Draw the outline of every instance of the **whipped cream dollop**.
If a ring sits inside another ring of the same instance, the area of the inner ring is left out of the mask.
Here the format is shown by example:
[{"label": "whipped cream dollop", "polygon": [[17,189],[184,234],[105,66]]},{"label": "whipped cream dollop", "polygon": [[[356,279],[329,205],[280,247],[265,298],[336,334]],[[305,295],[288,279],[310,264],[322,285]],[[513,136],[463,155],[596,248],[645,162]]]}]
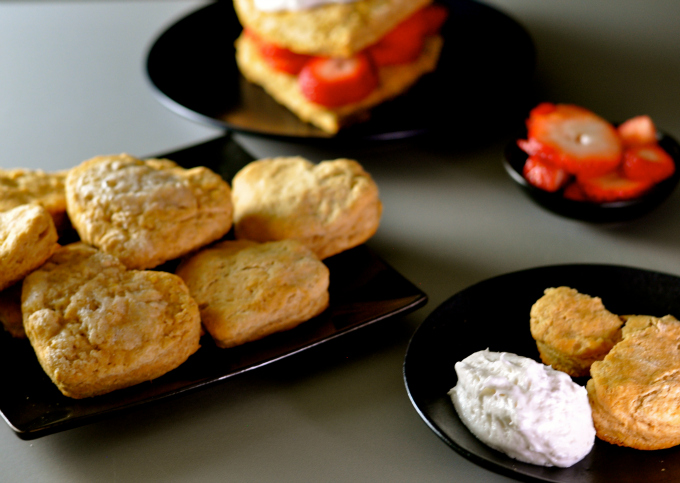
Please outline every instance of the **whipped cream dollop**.
[{"label": "whipped cream dollop", "polygon": [[338,3],[350,3],[358,0],[254,0],[254,5],[258,10],[267,12],[284,11],[298,11],[308,9],[327,4]]},{"label": "whipped cream dollop", "polygon": [[595,440],[595,431],[586,389],[573,382],[567,374],[525,357],[505,352],[491,352],[487,349],[474,353],[454,365],[459,382],[448,392],[462,421],[479,440],[517,460],[538,465],[568,467],[583,459],[591,450]]}]

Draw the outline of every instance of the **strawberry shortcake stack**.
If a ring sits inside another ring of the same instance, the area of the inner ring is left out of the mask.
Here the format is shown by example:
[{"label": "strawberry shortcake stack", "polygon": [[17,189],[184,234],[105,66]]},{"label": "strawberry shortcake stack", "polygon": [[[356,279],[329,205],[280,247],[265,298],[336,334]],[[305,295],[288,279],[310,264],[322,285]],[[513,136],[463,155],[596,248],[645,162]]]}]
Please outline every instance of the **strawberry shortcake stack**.
[{"label": "strawberry shortcake stack", "polygon": [[244,30],[236,42],[236,58],[239,69],[247,80],[263,87],[268,94],[303,120],[331,134],[335,134],[343,126],[368,119],[370,111],[373,107],[406,91],[423,75],[435,69],[443,43],[439,32],[448,15],[445,7],[427,0],[234,0],[235,9]]}]

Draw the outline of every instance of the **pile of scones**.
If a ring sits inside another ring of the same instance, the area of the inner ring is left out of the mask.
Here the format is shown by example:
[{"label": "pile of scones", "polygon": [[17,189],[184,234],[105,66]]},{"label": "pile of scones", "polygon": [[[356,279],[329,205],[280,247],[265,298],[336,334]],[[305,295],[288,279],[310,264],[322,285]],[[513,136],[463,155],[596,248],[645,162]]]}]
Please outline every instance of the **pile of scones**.
[{"label": "pile of scones", "polygon": [[[0,322],[14,337],[27,337],[44,371],[63,394],[74,399],[95,396],[157,378],[182,364],[198,349],[205,329],[218,347],[227,348],[250,342],[279,331],[290,329],[322,313],[329,304],[329,270],[322,260],[367,241],[378,229],[382,209],[377,186],[369,174],[355,160],[341,159],[313,163],[300,157],[270,158],[253,161],[238,172],[230,183],[206,167],[186,169],[167,159],[140,159],[124,154],[94,157],[67,171],[54,173],[25,169],[0,170]],[[79,241],[60,245],[60,234],[74,229]],[[174,265],[174,274],[163,269]]]}]

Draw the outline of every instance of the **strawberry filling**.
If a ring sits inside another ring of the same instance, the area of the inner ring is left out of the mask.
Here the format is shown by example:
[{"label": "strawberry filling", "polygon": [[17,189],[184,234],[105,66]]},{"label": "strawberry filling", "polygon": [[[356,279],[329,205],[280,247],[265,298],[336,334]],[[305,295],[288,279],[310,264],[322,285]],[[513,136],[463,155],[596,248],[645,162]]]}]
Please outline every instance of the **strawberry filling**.
[{"label": "strawberry filling", "polygon": [[673,175],[675,171],[674,159],[657,144],[656,128],[648,116],[638,116],[623,123],[617,128],[589,111],[578,106],[547,103],[542,103],[531,110],[527,122],[527,139],[519,139],[516,144],[528,154],[522,173],[529,183],[544,191],[553,192],[561,190],[565,198],[578,201],[607,202],[632,199],[644,195],[657,183]]},{"label": "strawberry filling", "polygon": [[308,100],[326,107],[334,108],[360,101],[369,95],[379,84],[377,68],[385,66],[411,63],[418,59],[421,54],[428,36],[436,35],[444,24],[448,13],[444,6],[433,4],[420,9],[389,32],[379,41],[350,58],[333,58],[298,54],[263,40],[248,28],[243,33],[254,42],[262,59],[274,70],[297,76],[301,92]]},{"label": "strawberry filling", "polygon": [[337,107],[359,101],[369,95],[379,85],[379,79],[374,66],[366,54],[360,53],[350,58],[331,58],[317,57],[305,64],[298,77],[298,83],[303,95],[313,102],[329,107]]}]

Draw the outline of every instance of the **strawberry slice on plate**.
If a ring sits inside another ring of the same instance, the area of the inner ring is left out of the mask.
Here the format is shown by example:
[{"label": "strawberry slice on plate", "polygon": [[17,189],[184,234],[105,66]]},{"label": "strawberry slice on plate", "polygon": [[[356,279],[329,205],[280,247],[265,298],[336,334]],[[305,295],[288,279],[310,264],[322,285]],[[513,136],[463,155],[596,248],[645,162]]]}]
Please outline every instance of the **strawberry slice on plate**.
[{"label": "strawberry slice on plate", "polygon": [[333,108],[360,101],[370,94],[379,85],[379,79],[376,70],[369,57],[363,53],[359,53],[349,58],[339,58],[315,57],[305,64],[298,77],[298,84],[304,96],[311,101],[324,106]]},{"label": "strawberry slice on plate", "polygon": [[613,125],[590,111],[575,105],[542,103],[531,111],[527,122],[528,136],[527,140],[518,140],[518,146],[530,155],[537,155],[572,174],[583,176],[596,176],[615,170],[620,163],[622,155],[622,144],[617,132]]},{"label": "strawberry slice on plate", "polygon": [[564,170],[553,165],[537,156],[529,156],[524,164],[523,173],[524,178],[532,185],[545,191],[552,192],[558,191],[569,182],[571,175]]},{"label": "strawberry slice on plate", "polygon": [[633,199],[639,197],[647,192],[654,184],[653,182],[644,180],[631,180],[618,171],[614,171],[601,176],[585,178],[578,178],[578,183],[588,199],[595,202],[601,203]]},{"label": "strawberry slice on plate", "polygon": [[656,128],[651,118],[646,115],[642,115],[631,118],[620,124],[617,128],[618,133],[622,141],[624,146],[632,146],[656,143]]},{"label": "strawberry slice on plate", "polygon": [[623,157],[623,174],[630,179],[650,181],[656,183],[661,181],[673,175],[675,171],[675,164],[671,156],[667,153],[658,145],[654,143],[655,144],[637,145],[626,148]]}]

